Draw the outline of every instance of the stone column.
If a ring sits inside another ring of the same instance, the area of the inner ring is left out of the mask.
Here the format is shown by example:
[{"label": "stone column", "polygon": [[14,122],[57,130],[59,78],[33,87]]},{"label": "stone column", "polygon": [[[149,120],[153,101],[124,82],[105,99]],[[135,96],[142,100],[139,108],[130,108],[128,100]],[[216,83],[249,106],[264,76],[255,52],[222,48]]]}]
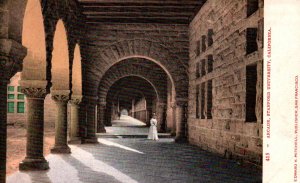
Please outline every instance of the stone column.
[{"label": "stone column", "polygon": [[104,126],[105,114],[106,104],[105,100],[100,101],[102,100],[100,100],[97,106],[97,133],[106,133],[106,131]]},{"label": "stone column", "polygon": [[69,101],[70,105],[70,125],[69,140],[69,144],[77,144],[81,143],[81,140],[79,132],[79,105],[81,101],[82,96],[72,96],[71,100]]},{"label": "stone column", "polygon": [[172,122],[173,125],[171,126],[173,126],[171,130],[171,134],[172,136],[176,136],[176,131],[177,127],[175,126],[177,126],[176,113],[176,105],[173,101],[171,104],[171,108]]},{"label": "stone column", "polygon": [[79,105],[79,134],[82,142],[83,140],[86,136],[87,132],[85,131],[87,131],[86,127],[87,129],[86,120],[87,122],[86,110],[86,106],[84,102],[82,101]]},{"label": "stone column", "polygon": [[8,80],[4,79],[1,78],[0,83],[0,182],[5,182],[6,172],[6,158],[7,134],[7,86]]},{"label": "stone column", "polygon": [[185,142],[187,141],[186,132],[186,122],[187,124],[186,113],[187,101],[183,100],[181,101],[177,101],[176,112],[176,133],[175,142]]},{"label": "stone column", "polygon": [[60,154],[63,153],[71,153],[71,151],[68,145],[67,144],[67,104],[69,100],[69,90],[60,90],[62,91],[56,90],[52,90],[51,92],[52,98],[55,102],[57,107],[57,113],[58,111],[57,118],[55,124],[55,144],[53,148],[51,149],[51,153],[56,153]]},{"label": "stone column", "polygon": [[[43,154],[44,120],[44,101],[47,94],[46,89],[47,81],[28,81],[20,80],[21,87],[21,91],[26,95],[27,101],[27,132],[26,156],[26,157],[19,165],[19,170],[45,170],[49,169],[48,163],[45,159]],[[27,87],[28,85],[40,85],[33,83],[40,83],[41,87]]]},{"label": "stone column", "polygon": [[86,136],[83,140],[83,143],[98,143],[96,135],[96,113],[97,97],[95,97],[85,96],[86,104],[87,116],[87,132]]},{"label": "stone column", "polygon": [[156,113],[158,121],[158,131],[161,132],[165,132],[165,125],[164,116],[165,108],[166,104],[164,103],[158,103],[157,106]]},{"label": "stone column", "polygon": [[1,27],[0,36],[0,183],[5,182],[6,178],[6,154],[7,148],[6,150],[7,142],[7,85],[10,79],[16,72],[21,71],[22,64],[23,60],[26,55],[26,49],[19,43],[10,39],[6,39],[8,35],[8,24],[9,16],[8,12],[5,8],[4,5],[6,1],[0,3],[0,29]]}]

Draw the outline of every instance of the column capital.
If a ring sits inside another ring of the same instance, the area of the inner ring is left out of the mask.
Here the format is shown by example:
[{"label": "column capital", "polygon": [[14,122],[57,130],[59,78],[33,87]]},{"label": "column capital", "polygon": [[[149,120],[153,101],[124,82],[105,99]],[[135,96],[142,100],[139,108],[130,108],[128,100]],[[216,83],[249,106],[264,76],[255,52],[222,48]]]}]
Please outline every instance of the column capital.
[{"label": "column capital", "polygon": [[47,83],[47,81],[43,80],[20,80],[19,83],[21,87],[21,92],[25,94],[27,98],[41,98],[41,99],[45,98],[48,93],[46,89]]},{"label": "column capital", "polygon": [[0,78],[4,78],[4,79],[8,80],[19,71],[23,70],[22,69],[23,60],[27,53],[27,49],[24,47],[19,43],[13,40],[9,39],[0,39]]},{"label": "column capital", "polygon": [[188,100],[183,98],[177,98],[176,101],[177,106],[187,106],[188,102]]},{"label": "column capital", "polygon": [[52,99],[57,102],[68,102],[69,100],[69,98],[70,90],[51,90]]},{"label": "column capital", "polygon": [[25,97],[32,98],[39,98],[44,99],[46,97],[47,93],[46,88],[34,88],[30,87],[26,88],[21,87],[21,92],[25,94],[27,96]]},{"label": "column capital", "polygon": [[72,95],[70,100],[69,101],[70,104],[79,105],[80,104],[82,100],[82,96],[80,95]]},{"label": "column capital", "polygon": [[164,103],[158,103],[157,105],[160,107],[164,107],[168,104]]}]

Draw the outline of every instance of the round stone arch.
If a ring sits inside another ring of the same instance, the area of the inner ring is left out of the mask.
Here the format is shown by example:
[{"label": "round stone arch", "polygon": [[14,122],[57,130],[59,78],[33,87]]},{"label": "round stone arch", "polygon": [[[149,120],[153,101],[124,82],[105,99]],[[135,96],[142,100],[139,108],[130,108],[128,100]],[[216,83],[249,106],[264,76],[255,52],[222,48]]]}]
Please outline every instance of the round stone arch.
[{"label": "round stone arch", "polygon": [[[130,96],[134,96],[136,95],[131,93],[135,93],[142,97],[146,100],[147,104],[146,109],[146,113],[142,115],[141,121],[143,121],[147,124],[149,123],[150,115],[154,109],[155,111],[157,107],[155,107],[159,97],[157,93],[157,89],[155,87],[153,83],[152,83],[146,78],[142,76],[132,75],[124,76],[119,78],[114,81],[111,82],[112,84],[107,93],[106,100],[99,97],[100,101],[104,101],[104,100],[107,102],[102,103],[103,107],[105,107],[105,112],[104,119],[106,120],[101,120],[101,119],[100,115],[100,122],[98,119],[98,125],[99,127],[102,123],[106,125],[107,126],[111,126],[112,124],[111,123],[112,119],[116,119],[116,106],[118,102],[117,103],[116,97],[121,93],[130,93]],[[137,81],[137,86],[136,83],[132,85],[131,85],[125,80],[129,81],[125,78],[127,78],[132,81]],[[146,86],[142,89],[138,86]],[[141,85],[141,83],[144,83],[145,85]],[[132,92],[129,91],[134,91]]]},{"label": "round stone arch", "polygon": [[85,93],[96,95],[95,90],[96,92],[99,87],[92,83],[99,83],[101,78],[103,77],[107,70],[114,66],[116,64],[126,59],[133,58],[143,58],[153,62],[160,66],[167,74],[172,84],[172,88],[176,91],[176,97],[181,98],[187,98],[188,90],[188,77],[187,66],[179,60],[175,53],[173,53],[165,46],[159,42],[155,42],[151,40],[141,39],[136,39],[132,40],[124,40],[113,44],[109,46],[102,49],[100,53],[95,53],[94,57],[98,60],[94,62],[89,62],[86,69],[88,74],[85,80],[87,83],[85,84],[89,87]]},{"label": "round stone arch", "polygon": [[108,83],[111,85],[106,85],[108,86],[104,89],[103,89],[99,92],[99,96],[98,96],[102,101],[102,99],[106,100],[107,98],[110,87],[116,82],[121,79],[129,76],[134,76],[139,77],[145,80],[152,86],[154,91],[155,91],[156,97],[159,101],[166,100],[162,98],[160,93],[162,93],[158,91],[156,87],[158,87],[153,84],[153,81],[152,81],[148,79],[142,75],[134,74],[125,74],[127,75],[123,75],[119,77],[114,78],[114,80],[108,80],[102,81],[107,84]]}]

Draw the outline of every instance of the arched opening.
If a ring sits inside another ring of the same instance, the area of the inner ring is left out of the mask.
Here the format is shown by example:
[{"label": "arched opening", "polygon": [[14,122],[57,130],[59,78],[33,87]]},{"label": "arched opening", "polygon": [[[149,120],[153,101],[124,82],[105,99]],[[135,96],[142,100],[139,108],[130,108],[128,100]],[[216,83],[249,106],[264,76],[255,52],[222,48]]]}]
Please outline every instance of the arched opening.
[{"label": "arched opening", "polygon": [[[99,94],[98,92],[99,99],[106,101],[105,114],[103,122],[106,126],[111,126],[113,121],[119,118],[119,114],[122,108],[128,109],[130,116],[139,120],[148,125],[151,115],[153,112],[157,113],[159,123],[158,128],[160,132],[171,132],[175,133],[176,127],[174,104],[176,94],[174,85],[170,76],[161,66],[154,62],[145,58],[140,58],[135,57],[131,58],[128,58],[115,64],[108,70],[107,70],[102,79],[99,86]],[[124,102],[129,99],[131,101]],[[98,119],[98,123],[102,121]]]},{"label": "arched opening", "polygon": [[[107,97],[106,120],[104,121],[111,122],[114,126],[114,120],[120,119],[120,114],[121,116],[123,110],[127,110],[130,116],[148,125],[149,121],[150,114],[155,110],[154,104],[153,102],[157,101],[158,96],[157,96],[153,87],[148,81],[140,77],[136,76],[127,76],[120,79],[113,84],[108,92]],[[105,123],[109,126],[110,124]]]}]

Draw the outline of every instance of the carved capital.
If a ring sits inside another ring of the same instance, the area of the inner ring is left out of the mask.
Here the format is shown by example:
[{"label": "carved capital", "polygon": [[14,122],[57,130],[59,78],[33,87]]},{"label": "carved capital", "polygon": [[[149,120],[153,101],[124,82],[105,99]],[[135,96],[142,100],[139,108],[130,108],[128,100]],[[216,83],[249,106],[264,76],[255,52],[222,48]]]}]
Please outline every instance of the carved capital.
[{"label": "carved capital", "polygon": [[47,93],[46,88],[41,88],[25,87],[21,87],[21,92],[25,94],[27,98],[35,98],[44,99],[46,97]]},{"label": "carved capital", "polygon": [[69,95],[58,94],[52,95],[51,99],[52,98],[55,102],[61,102],[65,103],[69,101]]},{"label": "carved capital", "polygon": [[73,105],[79,105],[81,103],[81,99],[77,98],[71,98],[71,100],[69,100],[69,103]]},{"label": "carved capital", "polygon": [[188,103],[187,99],[176,99],[176,102],[177,106],[182,106],[183,107],[188,105]]},{"label": "carved capital", "polygon": [[158,103],[157,106],[161,108],[163,108],[167,105],[164,103]]},{"label": "carved capital", "polygon": [[5,80],[9,80],[19,69],[20,71],[19,65],[14,62],[14,60],[6,56],[0,55],[0,78],[4,79]]},{"label": "carved capital", "polygon": [[0,78],[2,78],[8,80],[19,71],[23,70],[22,69],[23,60],[26,55],[27,51],[28,50],[19,43],[13,40],[7,39],[0,39]]},{"label": "carved capital", "polygon": [[51,96],[52,94],[51,98],[56,102],[61,102],[65,103],[68,102],[70,97],[69,98],[70,90],[51,90]]}]

